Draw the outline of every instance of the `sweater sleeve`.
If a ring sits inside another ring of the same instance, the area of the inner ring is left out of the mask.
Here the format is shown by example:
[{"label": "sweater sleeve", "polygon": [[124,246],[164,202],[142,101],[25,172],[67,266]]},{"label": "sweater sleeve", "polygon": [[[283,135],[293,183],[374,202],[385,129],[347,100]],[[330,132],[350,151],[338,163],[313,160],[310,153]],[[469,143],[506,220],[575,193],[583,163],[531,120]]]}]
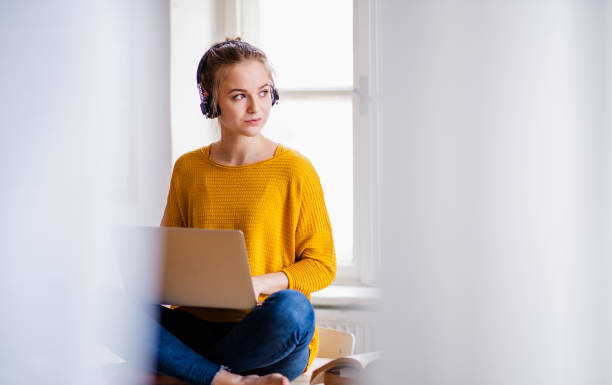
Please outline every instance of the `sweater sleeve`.
[{"label": "sweater sleeve", "polygon": [[180,170],[179,162],[177,161],[174,167],[173,171],[168,195],[167,202],[161,222],[160,226],[175,227],[186,227],[185,214],[182,212],[177,191],[179,188],[178,184],[180,180],[179,176]]},{"label": "sweater sleeve", "polygon": [[300,209],[295,236],[295,248],[296,262],[281,270],[287,275],[290,289],[294,289],[307,294],[323,289],[332,283],[336,274],[336,261],[331,226],[325,204],[324,197],[319,178],[314,169],[310,164],[303,179],[300,197]]}]

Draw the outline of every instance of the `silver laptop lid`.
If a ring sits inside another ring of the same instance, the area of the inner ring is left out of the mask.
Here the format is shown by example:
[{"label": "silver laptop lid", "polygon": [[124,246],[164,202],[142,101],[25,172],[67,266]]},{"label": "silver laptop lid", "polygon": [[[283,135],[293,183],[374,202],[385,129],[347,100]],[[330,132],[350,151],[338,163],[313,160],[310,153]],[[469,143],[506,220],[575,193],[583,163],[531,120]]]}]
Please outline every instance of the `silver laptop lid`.
[{"label": "silver laptop lid", "polygon": [[119,239],[119,258],[126,289],[145,302],[190,306],[235,309],[250,309],[256,305],[244,237],[240,230],[226,230],[191,228],[159,227],[121,227]]}]

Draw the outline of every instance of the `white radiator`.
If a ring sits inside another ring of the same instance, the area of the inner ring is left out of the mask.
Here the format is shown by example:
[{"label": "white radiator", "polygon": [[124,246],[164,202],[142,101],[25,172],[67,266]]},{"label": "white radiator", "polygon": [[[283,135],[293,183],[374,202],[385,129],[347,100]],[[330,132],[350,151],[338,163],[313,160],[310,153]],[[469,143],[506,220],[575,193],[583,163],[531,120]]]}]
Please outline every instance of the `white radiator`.
[{"label": "white radiator", "polygon": [[320,308],[316,307],[315,310],[317,326],[351,332],[355,337],[355,353],[369,352],[377,350],[377,343],[375,323],[375,314],[373,311],[335,308]]}]

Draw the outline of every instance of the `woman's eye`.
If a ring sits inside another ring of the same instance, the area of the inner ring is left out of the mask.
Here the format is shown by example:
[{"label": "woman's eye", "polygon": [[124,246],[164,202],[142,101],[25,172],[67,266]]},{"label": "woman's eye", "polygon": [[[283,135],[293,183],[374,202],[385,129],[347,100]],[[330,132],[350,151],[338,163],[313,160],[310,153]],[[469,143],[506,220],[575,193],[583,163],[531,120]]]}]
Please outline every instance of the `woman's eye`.
[{"label": "woman's eye", "polygon": [[267,95],[268,91],[267,89],[265,90],[260,91],[260,96],[262,96],[262,97],[266,95]]},{"label": "woman's eye", "polygon": [[244,99],[245,95],[244,97],[244,94],[237,94],[233,96],[233,99],[236,100],[240,100]]}]

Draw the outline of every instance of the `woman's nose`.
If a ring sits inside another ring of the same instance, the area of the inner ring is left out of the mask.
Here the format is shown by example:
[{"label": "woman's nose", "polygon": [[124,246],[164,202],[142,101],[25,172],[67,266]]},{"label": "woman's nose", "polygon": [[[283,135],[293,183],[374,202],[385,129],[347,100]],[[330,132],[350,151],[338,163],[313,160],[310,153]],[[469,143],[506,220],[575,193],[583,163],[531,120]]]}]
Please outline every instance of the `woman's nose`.
[{"label": "woman's nose", "polygon": [[250,97],[249,99],[248,97],[247,107],[247,111],[251,113],[254,113],[258,111],[259,109],[258,101],[256,98]]},{"label": "woman's nose", "polygon": [[256,98],[248,98],[247,107],[247,111],[253,113],[253,112],[257,112],[258,107],[257,104],[257,100],[254,99]]}]

